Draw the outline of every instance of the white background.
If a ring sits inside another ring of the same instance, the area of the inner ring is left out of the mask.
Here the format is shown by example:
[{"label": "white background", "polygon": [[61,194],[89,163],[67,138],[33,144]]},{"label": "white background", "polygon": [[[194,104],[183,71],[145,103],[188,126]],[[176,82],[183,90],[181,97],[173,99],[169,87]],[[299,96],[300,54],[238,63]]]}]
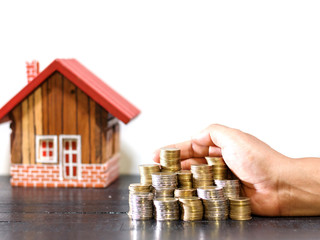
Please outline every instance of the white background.
[{"label": "white background", "polygon": [[[187,139],[211,123],[219,123],[241,129],[258,137],[279,151],[291,157],[320,156],[320,97],[319,90],[320,68],[320,1],[187,1],[150,1],[34,1],[0,1],[0,105],[2,106],[16,94],[26,84],[25,61],[38,59],[42,70],[56,58],[76,58],[141,110],[141,114],[129,124],[121,126],[121,173],[138,173],[137,164],[151,162],[153,149]],[[0,174],[9,174],[10,136],[9,124],[0,124]]]}]

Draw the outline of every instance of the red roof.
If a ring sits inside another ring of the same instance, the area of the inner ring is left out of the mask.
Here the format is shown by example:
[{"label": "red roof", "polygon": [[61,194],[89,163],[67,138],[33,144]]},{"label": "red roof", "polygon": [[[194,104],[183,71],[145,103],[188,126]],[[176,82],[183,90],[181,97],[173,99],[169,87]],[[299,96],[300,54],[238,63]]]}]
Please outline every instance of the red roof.
[{"label": "red roof", "polygon": [[141,112],[137,108],[110,87],[75,59],[55,59],[53,62],[28,84],[14,97],[0,109],[0,123],[9,120],[8,113],[31,93],[52,74],[56,71],[58,71],[84,92],[107,111],[126,124]]}]

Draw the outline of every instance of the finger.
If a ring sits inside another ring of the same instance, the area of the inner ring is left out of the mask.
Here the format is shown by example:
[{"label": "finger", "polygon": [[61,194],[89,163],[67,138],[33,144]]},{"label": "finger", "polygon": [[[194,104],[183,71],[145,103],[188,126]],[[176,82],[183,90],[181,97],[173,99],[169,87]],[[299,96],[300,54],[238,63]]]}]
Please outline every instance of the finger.
[{"label": "finger", "polygon": [[191,158],[189,159],[188,159],[181,161],[181,165],[182,169],[190,170],[190,168],[192,164],[206,164],[207,162],[205,158]]},{"label": "finger", "polygon": [[209,146],[209,155],[207,156],[214,157],[220,157],[222,156],[221,149],[221,148],[213,146]]},{"label": "finger", "polygon": [[[209,152],[209,146],[205,146],[199,145],[190,141],[187,141],[183,142],[176,144],[169,145],[163,148],[176,148],[180,149],[180,157],[181,159],[185,159],[197,157],[203,157],[208,156]],[[160,150],[162,149],[159,149],[154,152],[153,160],[158,163],[160,162]]]},{"label": "finger", "polygon": [[228,132],[230,133],[231,128],[221,125],[216,124],[212,124],[205,129],[203,130],[192,138],[192,142],[203,146],[214,146],[222,148],[223,146],[224,139],[227,135],[228,137]]}]

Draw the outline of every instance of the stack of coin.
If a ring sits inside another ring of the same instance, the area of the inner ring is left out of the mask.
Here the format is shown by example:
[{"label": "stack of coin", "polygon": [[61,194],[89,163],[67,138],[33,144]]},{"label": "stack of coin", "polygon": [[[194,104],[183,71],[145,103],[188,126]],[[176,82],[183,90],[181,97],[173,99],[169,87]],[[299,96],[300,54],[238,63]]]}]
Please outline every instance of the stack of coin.
[{"label": "stack of coin", "polygon": [[234,197],[233,198],[239,197],[240,193],[240,184],[239,180],[214,180],[216,185],[224,188],[224,193],[226,198]]},{"label": "stack of coin", "polygon": [[153,216],[153,194],[149,192],[134,192],[136,193],[131,193],[129,196],[129,207],[130,209],[128,214],[132,219],[137,220],[144,220],[151,219]]},{"label": "stack of coin", "polygon": [[129,186],[129,192],[130,190],[129,194],[137,193],[142,192],[150,192],[151,190],[151,185],[146,185],[139,183],[131,183]]},{"label": "stack of coin", "polygon": [[157,173],[153,173],[152,176],[152,186],[155,188],[176,188],[178,183],[177,182],[177,177],[175,173],[165,172],[159,172]]},{"label": "stack of coin", "polygon": [[178,200],[174,198],[156,198],[154,199],[155,213],[155,219],[159,221],[174,220],[179,220],[179,209]]},{"label": "stack of coin", "polygon": [[197,197],[190,197],[186,198],[179,198],[180,205],[181,209],[181,219],[184,221],[193,221],[202,220],[203,216],[203,207],[201,199]]},{"label": "stack of coin", "polygon": [[174,195],[174,189],[177,188],[177,177],[175,173],[167,172],[158,172],[156,173],[152,173],[152,185],[154,189],[153,191],[154,191],[156,198],[165,197],[173,197]]},{"label": "stack of coin", "polygon": [[201,186],[213,186],[213,177],[212,166],[210,166],[206,164],[194,164],[196,165],[191,165],[191,171],[193,175],[193,187],[196,188],[200,187]]},{"label": "stack of coin", "polygon": [[178,172],[177,171],[178,183],[179,188],[192,188],[192,174],[190,170],[182,170]]},{"label": "stack of coin", "polygon": [[177,172],[181,170],[180,153],[180,149],[174,148],[162,148],[160,151],[160,159],[161,171],[164,172]]},{"label": "stack of coin", "polygon": [[224,220],[228,218],[228,204],[227,200],[224,195],[224,191],[222,187],[212,186],[202,186],[204,187],[199,187],[197,190],[198,196],[203,200],[204,208],[204,216],[206,220]]},{"label": "stack of coin", "polygon": [[250,199],[246,197],[240,197],[236,198],[229,198],[230,208],[230,218],[234,220],[249,220],[252,218],[251,215]]},{"label": "stack of coin", "polygon": [[175,188],[153,188],[153,191],[155,198],[163,198],[167,197],[171,198],[175,196],[174,195]]},{"label": "stack of coin", "polygon": [[226,220],[228,217],[228,200],[225,198],[221,198],[223,199],[204,199],[202,200],[204,205],[204,218],[207,220]]},{"label": "stack of coin", "polygon": [[152,183],[152,179],[151,174],[156,172],[160,172],[160,170],[159,165],[155,164],[141,164],[143,165],[139,165],[140,178],[140,182],[143,184],[147,185],[151,185]]},{"label": "stack of coin", "polygon": [[212,186],[202,186],[197,188],[197,195],[202,199],[223,199],[225,198],[223,189],[222,187]]},{"label": "stack of coin", "polygon": [[177,188],[179,189],[175,189],[174,193],[174,197],[179,198],[183,198],[195,196],[197,195],[197,193],[196,189],[188,188]]},{"label": "stack of coin", "polygon": [[208,165],[214,166],[213,167],[213,179],[227,179],[228,168],[225,163],[222,157],[205,157],[207,161]]}]

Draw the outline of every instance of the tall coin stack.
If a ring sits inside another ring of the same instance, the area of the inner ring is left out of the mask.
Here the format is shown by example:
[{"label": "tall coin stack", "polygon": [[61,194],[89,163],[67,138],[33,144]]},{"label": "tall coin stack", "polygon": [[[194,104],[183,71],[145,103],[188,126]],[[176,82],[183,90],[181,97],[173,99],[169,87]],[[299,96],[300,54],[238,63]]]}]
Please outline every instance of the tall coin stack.
[{"label": "tall coin stack", "polygon": [[213,177],[212,166],[210,166],[206,164],[193,164],[195,165],[191,165],[191,171],[193,175],[193,187],[196,188],[203,186],[213,186]]},{"label": "tall coin stack", "polygon": [[202,220],[203,216],[203,207],[201,199],[197,197],[188,197],[184,198],[179,198],[180,205],[181,209],[181,219],[184,221],[193,221]]},{"label": "tall coin stack", "polygon": [[187,170],[182,170],[178,172],[177,171],[178,183],[179,188],[190,188],[191,190],[192,186],[192,175],[191,171]]},{"label": "tall coin stack", "polygon": [[178,200],[174,198],[156,198],[154,199],[155,213],[155,219],[159,221],[166,221],[175,220],[179,220],[179,209]]},{"label": "tall coin stack", "polygon": [[197,189],[198,195],[202,200],[204,205],[204,218],[207,220],[224,220],[228,218],[228,202],[224,195],[224,193],[223,188],[215,186],[203,186],[205,187],[200,187]]},{"label": "tall coin stack", "polygon": [[141,164],[143,165],[139,165],[140,179],[141,184],[150,185],[152,184],[152,178],[151,174],[156,172],[160,172],[160,170],[159,165],[155,164]]},{"label": "tall coin stack", "polygon": [[240,181],[238,180],[214,180],[215,184],[219,187],[223,187],[225,196],[227,198],[231,198],[231,197],[235,198],[239,197],[240,193]]},{"label": "tall coin stack", "polygon": [[137,220],[143,220],[152,219],[153,217],[153,194],[149,192],[136,192],[129,195],[129,203],[130,209],[128,214],[132,219]]},{"label": "tall coin stack", "polygon": [[250,199],[246,197],[240,197],[236,198],[229,198],[230,208],[230,218],[234,220],[249,220],[252,218],[251,215]]},{"label": "tall coin stack", "polygon": [[160,151],[160,159],[161,171],[164,172],[177,172],[181,170],[180,153],[180,149],[174,148],[162,148]]},{"label": "tall coin stack", "polygon": [[154,189],[155,196],[156,198],[165,197],[173,197],[174,191],[178,184],[177,181],[177,177],[175,173],[169,172],[155,172],[157,173],[152,173],[152,185]]},{"label": "tall coin stack", "polygon": [[222,157],[205,157],[209,166],[210,164],[213,168],[213,179],[227,179],[228,168],[225,163]]}]

